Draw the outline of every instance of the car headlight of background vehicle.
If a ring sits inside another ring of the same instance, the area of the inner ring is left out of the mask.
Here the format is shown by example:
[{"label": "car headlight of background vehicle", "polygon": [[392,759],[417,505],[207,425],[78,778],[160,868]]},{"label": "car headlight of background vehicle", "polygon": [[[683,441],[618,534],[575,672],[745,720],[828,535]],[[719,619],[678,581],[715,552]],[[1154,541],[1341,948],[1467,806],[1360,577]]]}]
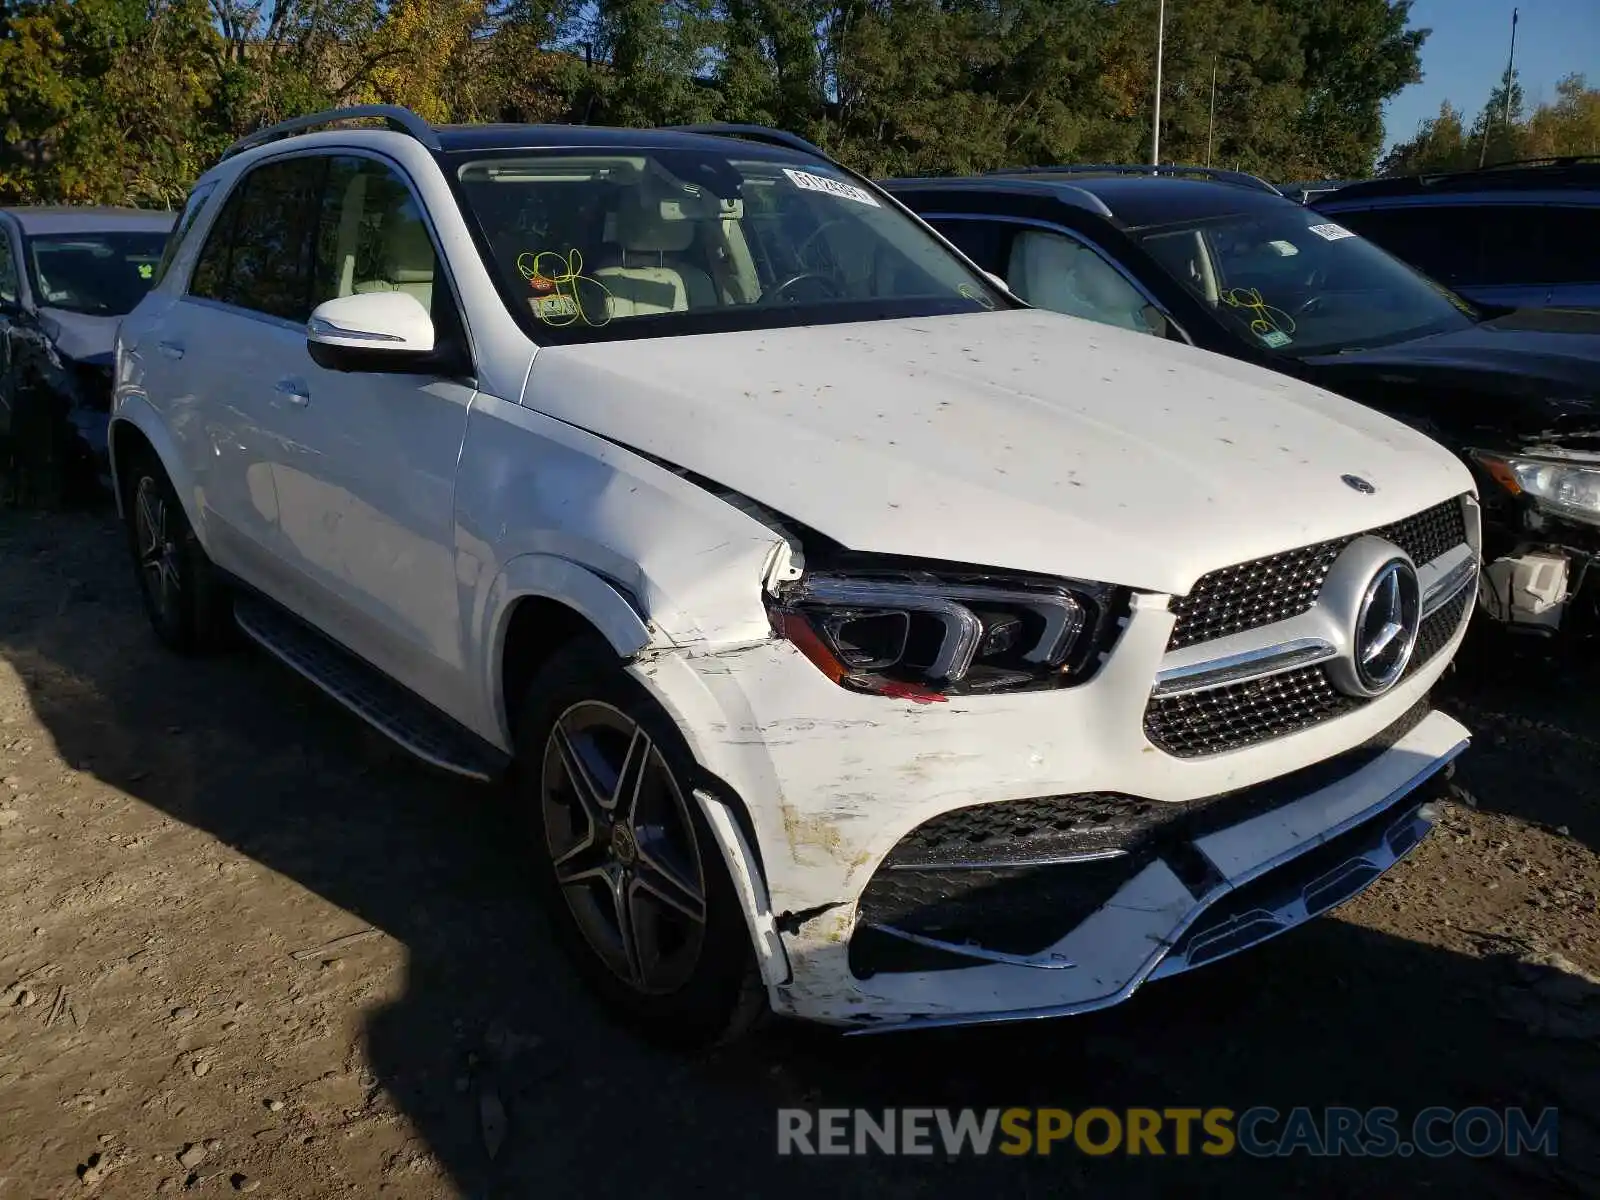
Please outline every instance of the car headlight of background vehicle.
[{"label": "car headlight of background vehicle", "polygon": [[794,583],[768,605],[775,629],[835,682],[853,690],[921,701],[938,701],[952,694],[989,693],[1079,683],[1094,671],[1108,626],[1115,626],[1116,591],[1099,585],[992,575],[960,575],[918,572],[817,573]]},{"label": "car headlight of background vehicle", "polygon": [[1473,455],[1485,468],[1494,480],[1513,495],[1527,495],[1543,510],[1578,521],[1600,525],[1600,463],[1565,461],[1559,459],[1499,455],[1474,450]]}]

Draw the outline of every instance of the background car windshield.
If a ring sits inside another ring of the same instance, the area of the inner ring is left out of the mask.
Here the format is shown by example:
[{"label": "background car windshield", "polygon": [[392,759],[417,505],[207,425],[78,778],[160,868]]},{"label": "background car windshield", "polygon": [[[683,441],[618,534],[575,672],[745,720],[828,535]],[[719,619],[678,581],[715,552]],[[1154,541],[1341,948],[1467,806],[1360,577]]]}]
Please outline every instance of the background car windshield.
[{"label": "background car windshield", "polygon": [[101,316],[121,316],[131,311],[152,287],[165,242],[165,235],[156,231],[36,236],[28,239],[29,265],[34,294],[42,306]]},{"label": "background car windshield", "polygon": [[487,257],[516,313],[536,337],[653,336],[831,320],[865,320],[991,309],[1003,303],[988,282],[880,196],[830,166],[801,158],[767,158],[753,153],[655,148],[622,154],[541,154],[470,161],[458,172],[467,203],[479,225]]},{"label": "background car windshield", "polygon": [[1164,268],[1255,344],[1292,357],[1368,348],[1467,327],[1477,318],[1472,306],[1343,227],[1286,205],[1282,211],[1165,226],[1142,233],[1144,249]]}]

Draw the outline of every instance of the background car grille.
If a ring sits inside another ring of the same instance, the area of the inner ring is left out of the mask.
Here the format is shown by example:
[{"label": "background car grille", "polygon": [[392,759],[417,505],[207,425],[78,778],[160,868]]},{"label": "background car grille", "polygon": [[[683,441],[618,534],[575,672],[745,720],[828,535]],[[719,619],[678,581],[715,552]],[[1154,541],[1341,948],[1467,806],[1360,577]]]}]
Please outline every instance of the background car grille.
[{"label": "background car grille", "polygon": [[[1369,701],[1340,692],[1332,685],[1321,666],[1313,666],[1238,684],[1170,697],[1153,697],[1145,710],[1145,732],[1151,743],[1176,757],[1195,757],[1234,750],[1291,733],[1359,708]],[[1422,622],[1407,675],[1422,667],[1445,647],[1467,614],[1477,592],[1470,585]]]},{"label": "background car grille", "polygon": [[[1176,649],[1264,626],[1309,611],[1334,560],[1358,535],[1351,535],[1212,571],[1199,579],[1188,595],[1173,600],[1169,608],[1178,617],[1167,648]],[[1420,566],[1466,541],[1465,523],[1460,498],[1454,498],[1393,524],[1368,531],[1399,546]]]}]

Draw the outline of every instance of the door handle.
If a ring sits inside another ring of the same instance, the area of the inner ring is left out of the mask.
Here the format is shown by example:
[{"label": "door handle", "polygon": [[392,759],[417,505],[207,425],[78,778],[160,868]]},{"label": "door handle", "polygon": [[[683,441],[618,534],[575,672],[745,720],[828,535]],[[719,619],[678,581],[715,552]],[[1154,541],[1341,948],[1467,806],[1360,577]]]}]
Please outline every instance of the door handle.
[{"label": "door handle", "polygon": [[275,385],[275,391],[292,405],[303,407],[309,404],[310,397],[307,385],[301,380],[290,378],[286,378],[278,381]]},{"label": "door handle", "polygon": [[157,343],[159,351],[166,357],[173,360],[181,360],[184,355],[184,348],[181,343],[166,340],[162,340]]}]

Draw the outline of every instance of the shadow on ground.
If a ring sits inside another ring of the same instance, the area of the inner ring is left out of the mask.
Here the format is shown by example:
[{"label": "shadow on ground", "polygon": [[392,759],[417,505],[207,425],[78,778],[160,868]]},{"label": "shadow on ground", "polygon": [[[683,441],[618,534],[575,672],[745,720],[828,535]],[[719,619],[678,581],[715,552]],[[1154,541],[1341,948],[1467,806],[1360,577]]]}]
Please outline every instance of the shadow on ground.
[{"label": "shadow on ground", "polygon": [[[33,705],[69,763],[216,837],[405,943],[411,959],[405,997],[370,1020],[370,1069],[467,1196],[728,1194],[873,1196],[962,1195],[1002,1187],[1007,1195],[1221,1193],[1252,1184],[1305,1195],[1412,1194],[1426,1185],[1500,1195],[1594,1194],[1593,1129],[1576,1116],[1600,1111],[1600,1058],[1589,1044],[1533,1036],[1506,1020],[1498,989],[1538,982],[1539,968],[1455,954],[1329,919],[1259,951],[1142,992],[1121,1009],[1075,1020],[983,1031],[853,1039],[785,1026],[752,1043],[699,1060],[656,1053],[597,1017],[569,978],[531,904],[514,824],[489,792],[414,767],[314,690],[257,654],[184,662],[159,652],[142,624],[110,518],[0,516],[0,572],[9,599],[0,611],[0,650],[28,680]],[[1022,1160],[776,1159],[777,1106],[897,1106],[1314,1106],[1559,1106],[1567,1116],[1561,1160],[1091,1158],[1074,1153]],[[484,1150],[479,1105],[462,1101],[492,1090],[507,1111],[508,1137],[493,1161]],[[1562,768],[1513,762],[1511,742],[1473,780],[1484,804],[1493,803],[1506,772]]]}]

